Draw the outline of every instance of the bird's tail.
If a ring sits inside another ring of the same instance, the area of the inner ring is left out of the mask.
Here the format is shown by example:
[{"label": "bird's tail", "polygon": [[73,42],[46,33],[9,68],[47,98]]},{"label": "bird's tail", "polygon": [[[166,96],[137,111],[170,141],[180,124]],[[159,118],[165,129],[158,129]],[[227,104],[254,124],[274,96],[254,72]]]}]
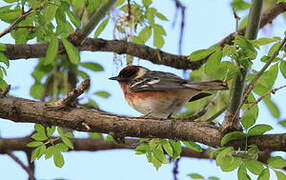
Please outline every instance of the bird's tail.
[{"label": "bird's tail", "polygon": [[203,91],[214,90],[228,90],[228,86],[227,86],[226,82],[219,80],[213,80],[211,81],[194,82],[190,82],[186,84],[185,85],[185,86],[190,88],[199,90]]}]

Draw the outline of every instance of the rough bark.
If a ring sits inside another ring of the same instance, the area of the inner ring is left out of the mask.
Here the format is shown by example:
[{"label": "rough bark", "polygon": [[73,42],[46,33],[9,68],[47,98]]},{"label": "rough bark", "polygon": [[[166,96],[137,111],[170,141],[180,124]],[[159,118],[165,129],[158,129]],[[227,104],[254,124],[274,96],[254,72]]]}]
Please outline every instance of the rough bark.
[{"label": "rough bark", "polygon": [[[216,126],[205,122],[188,122],[180,120],[167,119],[167,120],[126,117],[114,115],[106,113],[95,112],[77,108],[73,108],[56,110],[47,106],[47,103],[12,97],[3,97],[0,102],[0,118],[8,119],[17,122],[24,122],[39,123],[45,125],[53,125],[80,131],[104,133],[114,133],[124,137],[138,137],[145,138],[149,137],[164,138],[179,140],[199,142],[212,147],[220,147],[220,140],[223,135]],[[286,143],[286,134],[274,134],[270,135],[265,135],[250,137],[248,137],[248,145],[252,144],[256,144],[259,149],[275,151],[285,151]],[[237,148],[239,147],[243,148],[245,144],[245,140],[241,140],[228,144]]]}]

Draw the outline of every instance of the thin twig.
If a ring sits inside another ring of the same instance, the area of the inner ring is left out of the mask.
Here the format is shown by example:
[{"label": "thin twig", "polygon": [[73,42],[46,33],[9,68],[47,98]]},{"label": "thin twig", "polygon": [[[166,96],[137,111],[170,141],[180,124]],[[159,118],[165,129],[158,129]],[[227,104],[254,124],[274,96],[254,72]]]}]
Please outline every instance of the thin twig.
[{"label": "thin twig", "polygon": [[7,150],[6,154],[17,163],[20,167],[24,169],[29,176],[29,179],[33,179],[34,180],[35,178],[33,173],[31,169],[24,164],[17,156],[12,153],[8,151]]},{"label": "thin twig", "polygon": [[6,97],[9,92],[11,88],[11,85],[8,85],[7,87],[2,90],[0,90],[0,99],[2,97]]},{"label": "thin twig", "polygon": [[280,50],[285,46],[286,42],[286,36],[285,36],[281,43],[279,47],[274,53],[272,56],[262,68],[255,76],[252,80],[248,85],[246,88],[244,95],[240,104],[239,107],[235,113],[235,115],[238,115],[240,109],[247,100],[247,98],[254,88],[255,83],[257,82],[262,75],[271,64],[273,61],[278,55]]},{"label": "thin twig", "polygon": [[286,85],[283,85],[283,86],[276,88],[270,90],[261,96],[254,102],[253,101],[249,107],[248,107],[246,111],[249,111],[250,110],[261,101],[267,96],[270,94],[275,94],[277,91],[286,87]]},{"label": "thin twig", "polygon": [[235,17],[236,23],[235,31],[238,32],[239,28],[239,22],[241,18],[239,17],[234,8],[232,8],[234,19]]},{"label": "thin twig", "polygon": [[24,20],[26,20],[24,19],[35,11],[43,8],[43,6],[41,6],[35,9],[32,9],[32,8],[28,10],[28,11],[24,13],[12,23],[5,29],[0,34],[0,38],[9,33],[14,29],[15,29],[16,25],[23,21]]},{"label": "thin twig", "polygon": [[76,100],[78,96],[79,96],[88,88],[90,84],[90,80],[88,79],[86,79],[77,87],[73,89],[63,98],[62,98],[55,102],[49,103],[46,105],[50,108],[54,108],[59,109],[63,108],[67,106],[71,106]]},{"label": "thin twig", "polygon": [[178,176],[179,170],[178,172],[180,158],[177,159],[175,159],[174,162],[174,167],[172,173],[173,171],[173,174],[174,180],[178,180],[177,174]]}]

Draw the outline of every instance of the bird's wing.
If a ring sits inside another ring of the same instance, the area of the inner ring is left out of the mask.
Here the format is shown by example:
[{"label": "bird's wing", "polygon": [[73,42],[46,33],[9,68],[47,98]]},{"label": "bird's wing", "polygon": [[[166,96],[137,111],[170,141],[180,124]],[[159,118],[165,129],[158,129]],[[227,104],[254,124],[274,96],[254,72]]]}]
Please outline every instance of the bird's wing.
[{"label": "bird's wing", "polygon": [[130,82],[129,83],[129,87],[133,92],[146,91],[158,91],[165,90],[186,89],[191,89],[200,91],[205,90],[203,91],[214,90],[223,90],[227,89],[227,88],[226,84],[222,81],[218,80],[210,81],[198,82],[194,82],[189,80],[185,80],[178,76],[174,74],[165,72],[157,71],[150,71],[146,73],[146,74],[139,78],[135,79]]},{"label": "bird's wing", "polygon": [[141,77],[133,80],[129,83],[129,87],[132,91],[136,92],[141,91],[154,91],[178,89],[185,89],[187,88],[183,86],[183,84],[187,84],[188,81],[183,79],[176,75],[175,74],[158,71],[150,71]]}]

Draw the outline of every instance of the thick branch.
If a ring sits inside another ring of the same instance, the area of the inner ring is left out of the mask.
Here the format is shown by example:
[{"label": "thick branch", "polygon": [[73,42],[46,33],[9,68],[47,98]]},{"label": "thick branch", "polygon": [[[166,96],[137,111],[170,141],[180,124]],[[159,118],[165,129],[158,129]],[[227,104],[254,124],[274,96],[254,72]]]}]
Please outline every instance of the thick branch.
[{"label": "thick branch", "polygon": [[[131,139],[127,139],[125,140],[126,144],[121,144],[120,144],[113,142],[96,139],[84,138],[75,138],[71,140],[75,148],[70,151],[100,151],[105,150],[126,149],[133,149],[133,148],[127,145],[125,145],[128,144],[137,144],[139,140]],[[0,139],[0,154],[5,152],[8,151],[21,151],[30,152],[31,148],[27,147],[26,144],[32,141],[29,137],[25,137],[23,138],[6,138]],[[184,147],[182,149],[181,156],[184,157],[194,158],[201,159],[211,159],[214,157],[211,157],[209,153],[210,152],[208,149],[204,149],[202,152],[198,152]],[[258,160],[264,163],[266,163],[271,154],[271,151],[267,150],[263,150],[259,155],[259,156]]]},{"label": "thick branch", "polygon": [[[194,62],[189,62],[187,56],[181,56],[172,54],[156,49],[143,45],[128,42],[121,40],[107,40],[96,38],[87,38],[78,48],[82,51],[97,51],[114,52],[120,54],[126,54],[141,58],[142,59],[148,60],[156,64],[161,64],[180,69],[197,69],[207,61],[206,59]],[[7,44],[7,50],[4,52],[8,58],[12,60],[24,58],[24,59],[33,58],[38,58],[45,57],[47,48],[48,47],[47,43],[40,43],[36,44]],[[270,8],[263,14],[260,25],[260,28],[264,27],[268,23],[269,23],[280,14],[286,11],[286,3],[277,3]],[[233,34],[231,34],[218,43],[223,46],[232,42],[233,38]],[[245,29],[238,30],[239,34],[244,34]]]},{"label": "thick branch", "polygon": [[[224,132],[228,132],[232,130],[238,130],[240,129],[239,118],[239,113],[235,113],[239,111],[240,105],[242,101],[243,97],[243,93],[245,85],[247,73],[248,73],[248,68],[246,67],[240,67],[240,71],[235,74],[233,83],[230,96],[230,100],[229,107],[225,116],[225,119],[222,125],[222,129]],[[256,39],[258,30],[259,29],[260,19],[262,9],[263,1],[259,0],[253,0],[250,9],[247,27],[246,28],[245,37],[248,39],[252,40]]]},{"label": "thick branch", "polygon": [[[216,147],[220,146],[220,141],[222,134],[218,129],[218,128],[208,123],[202,122],[188,122],[170,119],[165,120],[127,117],[114,115],[105,113],[94,112],[76,108],[71,108],[67,110],[56,110],[48,108],[44,102],[37,102],[25,99],[10,97],[3,97],[0,102],[0,118],[3,118],[11,120],[15,122],[24,122],[39,123],[45,125],[53,125],[80,131],[90,132],[107,133],[113,132],[120,135],[125,136],[146,138],[147,137],[165,138],[172,139],[199,142],[209,146]],[[279,134],[275,135],[266,135],[248,138],[248,144],[256,144],[259,149],[280,150],[285,151],[286,143],[286,134]],[[229,145],[233,145],[236,147],[243,147],[246,142],[242,140]]]}]

